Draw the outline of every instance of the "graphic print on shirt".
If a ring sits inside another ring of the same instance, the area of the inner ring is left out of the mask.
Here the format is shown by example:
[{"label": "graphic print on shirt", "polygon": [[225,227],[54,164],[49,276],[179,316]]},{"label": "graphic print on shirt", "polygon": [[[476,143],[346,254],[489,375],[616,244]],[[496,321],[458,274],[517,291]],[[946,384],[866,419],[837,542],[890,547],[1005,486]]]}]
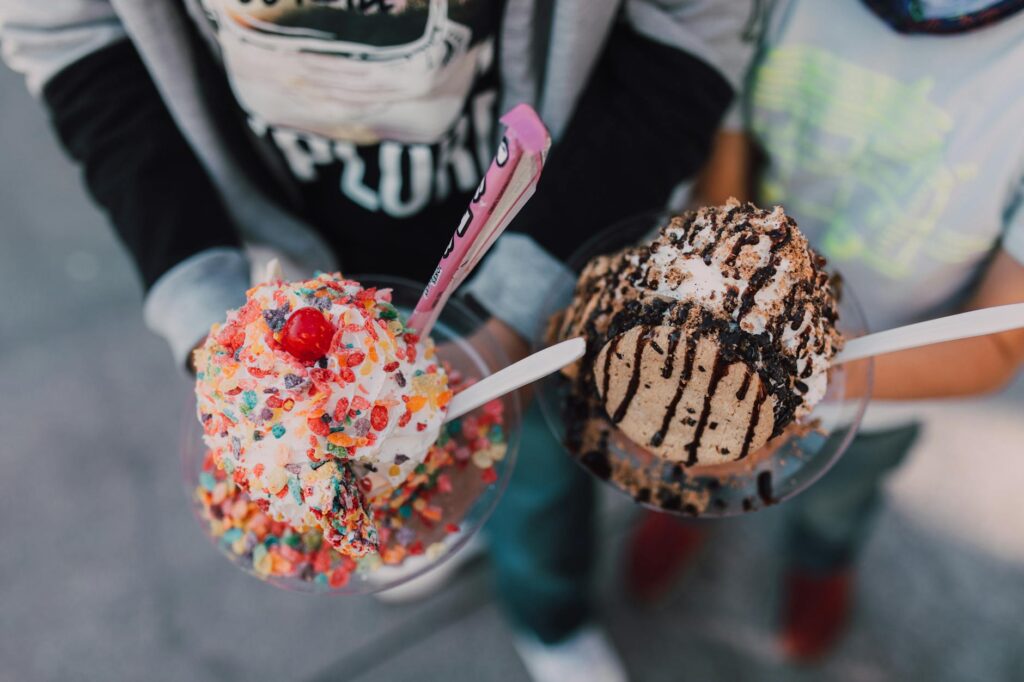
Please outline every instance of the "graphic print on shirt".
[{"label": "graphic print on shirt", "polygon": [[454,188],[461,192],[473,191],[488,160],[497,92],[493,81],[494,41],[498,3],[491,0],[203,0],[205,11],[216,27],[223,61],[234,93],[256,135],[274,143],[299,181],[308,184],[339,171],[336,191],[366,210],[401,218],[416,214],[431,202],[444,201]]},{"label": "graphic print on shirt", "polygon": [[[961,263],[991,250],[992,238],[940,227],[940,219],[955,191],[978,174],[977,163],[949,164],[947,153],[954,122],[948,113],[930,99],[932,84],[927,78],[907,83],[848,61],[817,47],[794,45],[769,51],[757,73],[753,102],[753,128],[772,160],[762,178],[761,195],[765,201],[784,203],[798,215],[805,215],[826,226],[817,245],[832,262],[859,261],[890,278],[903,279],[914,271],[915,259],[925,255],[940,262]],[[805,191],[789,197],[785,188],[816,180],[830,192]],[[850,209],[859,205],[873,207],[868,212]],[[851,224],[849,216],[858,216],[858,224]]]}]

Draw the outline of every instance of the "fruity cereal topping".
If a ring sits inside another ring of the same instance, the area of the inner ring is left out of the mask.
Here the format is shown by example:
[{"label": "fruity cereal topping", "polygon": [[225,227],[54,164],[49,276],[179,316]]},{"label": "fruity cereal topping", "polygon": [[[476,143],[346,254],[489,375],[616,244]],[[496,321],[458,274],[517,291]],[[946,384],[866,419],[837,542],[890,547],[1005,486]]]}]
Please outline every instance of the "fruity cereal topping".
[{"label": "fruity cereal topping", "polygon": [[[367,288],[337,275],[322,274],[314,279],[297,282],[269,281],[248,290],[246,303],[213,328],[205,343],[196,352],[198,415],[209,451],[197,494],[224,542],[252,555],[254,570],[277,574],[305,564],[317,575],[310,552],[333,551],[352,560],[380,551],[383,539],[376,504],[398,495],[410,496],[409,481],[442,464],[444,448],[431,447],[441,436],[446,406],[452,396],[447,373],[435,357],[433,343],[405,327],[391,300],[391,290]],[[262,545],[267,537],[278,538],[270,547]]]}]

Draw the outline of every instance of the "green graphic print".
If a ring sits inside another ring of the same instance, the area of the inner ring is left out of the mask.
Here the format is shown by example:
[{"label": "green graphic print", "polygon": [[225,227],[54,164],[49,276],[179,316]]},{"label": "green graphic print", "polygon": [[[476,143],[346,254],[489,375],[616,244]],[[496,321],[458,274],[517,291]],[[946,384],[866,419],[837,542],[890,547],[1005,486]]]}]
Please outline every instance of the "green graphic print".
[{"label": "green graphic print", "polygon": [[770,160],[762,179],[761,198],[765,203],[781,203],[809,228],[817,247],[841,270],[843,263],[857,262],[890,279],[900,280],[912,275],[919,257],[943,263],[964,263],[991,249],[991,236],[972,235],[943,224],[941,218],[954,192],[978,174],[976,164],[952,164],[948,157],[950,136],[954,123],[949,114],[930,99],[934,83],[925,77],[910,84],[845,60],[823,49],[795,44],[770,51],[755,74],[752,125]]}]

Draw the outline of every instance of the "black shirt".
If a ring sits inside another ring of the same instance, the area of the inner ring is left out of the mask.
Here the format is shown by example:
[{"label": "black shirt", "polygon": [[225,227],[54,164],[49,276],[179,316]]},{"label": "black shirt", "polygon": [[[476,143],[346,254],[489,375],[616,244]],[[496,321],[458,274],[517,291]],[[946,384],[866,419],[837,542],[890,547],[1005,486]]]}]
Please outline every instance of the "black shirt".
[{"label": "black shirt", "polygon": [[496,122],[497,84],[494,53],[502,0],[346,2],[297,5],[282,10],[280,3],[256,2],[226,10],[207,9],[206,16],[215,29],[225,72],[255,140],[281,159],[300,189],[302,216],[322,232],[350,274],[387,272],[426,281],[491,159]]}]

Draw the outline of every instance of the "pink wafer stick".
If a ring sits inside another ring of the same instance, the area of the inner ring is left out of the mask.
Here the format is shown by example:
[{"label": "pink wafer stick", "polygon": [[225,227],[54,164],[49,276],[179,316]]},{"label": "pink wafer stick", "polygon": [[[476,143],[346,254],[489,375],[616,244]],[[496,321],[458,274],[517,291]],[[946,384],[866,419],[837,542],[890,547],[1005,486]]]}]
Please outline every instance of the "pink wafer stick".
[{"label": "pink wafer stick", "polygon": [[482,180],[408,322],[408,326],[424,337],[429,334],[442,309],[453,292],[465,279],[534,193],[551,143],[550,136],[534,110],[526,104],[520,104],[502,117],[506,130],[494,159]]}]

